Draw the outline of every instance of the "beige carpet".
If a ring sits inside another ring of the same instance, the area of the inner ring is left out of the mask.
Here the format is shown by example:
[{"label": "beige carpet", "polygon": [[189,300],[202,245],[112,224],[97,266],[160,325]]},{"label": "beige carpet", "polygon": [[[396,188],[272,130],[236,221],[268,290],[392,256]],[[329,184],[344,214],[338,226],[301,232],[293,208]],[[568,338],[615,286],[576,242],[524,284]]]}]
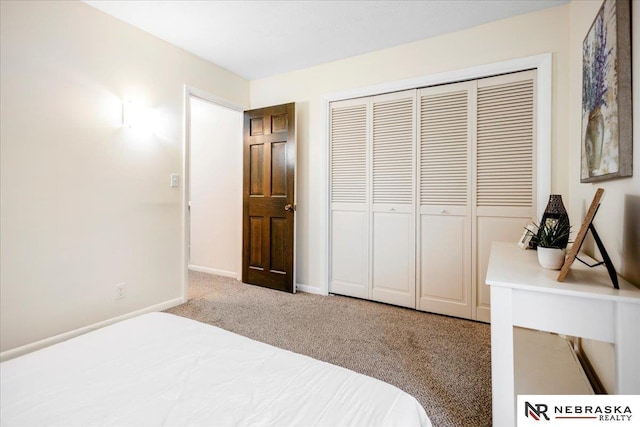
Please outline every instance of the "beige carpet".
[{"label": "beige carpet", "polygon": [[303,293],[289,294],[244,284],[232,279],[202,273],[190,272],[190,301],[166,311],[220,327],[247,337],[338,365],[388,382],[416,397],[424,407],[435,426],[478,427],[491,425],[490,327],[485,324],[416,311],[373,302],[338,296],[327,297]]}]

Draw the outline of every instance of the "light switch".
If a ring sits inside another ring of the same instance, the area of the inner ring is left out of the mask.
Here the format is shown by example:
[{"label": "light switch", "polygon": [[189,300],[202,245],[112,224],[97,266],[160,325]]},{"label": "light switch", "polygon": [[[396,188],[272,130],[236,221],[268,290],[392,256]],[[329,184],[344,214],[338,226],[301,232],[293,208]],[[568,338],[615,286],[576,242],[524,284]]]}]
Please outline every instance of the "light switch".
[{"label": "light switch", "polygon": [[178,187],[179,183],[179,175],[177,174],[171,174],[170,177],[170,186],[173,187]]}]

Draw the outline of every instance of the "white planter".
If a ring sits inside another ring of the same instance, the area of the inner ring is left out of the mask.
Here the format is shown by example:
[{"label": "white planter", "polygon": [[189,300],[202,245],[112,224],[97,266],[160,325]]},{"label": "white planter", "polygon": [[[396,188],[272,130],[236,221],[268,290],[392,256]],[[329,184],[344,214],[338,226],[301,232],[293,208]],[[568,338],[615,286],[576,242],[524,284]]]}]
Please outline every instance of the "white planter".
[{"label": "white planter", "polygon": [[558,270],[561,268],[564,263],[565,259],[565,249],[550,248],[546,248],[538,246],[537,249],[538,260],[541,266],[547,269]]}]

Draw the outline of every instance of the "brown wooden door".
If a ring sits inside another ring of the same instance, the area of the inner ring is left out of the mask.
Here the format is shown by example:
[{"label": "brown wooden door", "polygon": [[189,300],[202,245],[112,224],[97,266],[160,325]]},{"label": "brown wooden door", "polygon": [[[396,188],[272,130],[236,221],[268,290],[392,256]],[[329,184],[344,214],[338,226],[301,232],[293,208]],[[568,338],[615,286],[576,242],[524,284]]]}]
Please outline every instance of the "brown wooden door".
[{"label": "brown wooden door", "polygon": [[295,103],[280,105],[244,112],[244,173],[243,196],[243,261],[242,278],[243,282],[294,293],[294,231],[296,146],[295,141]]}]

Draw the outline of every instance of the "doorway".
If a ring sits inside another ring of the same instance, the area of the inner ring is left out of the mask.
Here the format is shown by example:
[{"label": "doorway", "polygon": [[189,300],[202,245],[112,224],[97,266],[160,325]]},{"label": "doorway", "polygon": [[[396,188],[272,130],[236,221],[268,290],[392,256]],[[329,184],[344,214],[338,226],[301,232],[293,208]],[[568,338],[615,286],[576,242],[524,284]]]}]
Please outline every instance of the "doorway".
[{"label": "doorway", "polygon": [[[243,109],[200,93],[194,95],[195,90],[187,88],[185,101],[186,107],[185,192],[186,216],[185,227],[186,247],[185,254],[188,270],[197,271],[240,279],[242,254],[242,149]],[[185,288],[185,300],[188,295]]]}]

